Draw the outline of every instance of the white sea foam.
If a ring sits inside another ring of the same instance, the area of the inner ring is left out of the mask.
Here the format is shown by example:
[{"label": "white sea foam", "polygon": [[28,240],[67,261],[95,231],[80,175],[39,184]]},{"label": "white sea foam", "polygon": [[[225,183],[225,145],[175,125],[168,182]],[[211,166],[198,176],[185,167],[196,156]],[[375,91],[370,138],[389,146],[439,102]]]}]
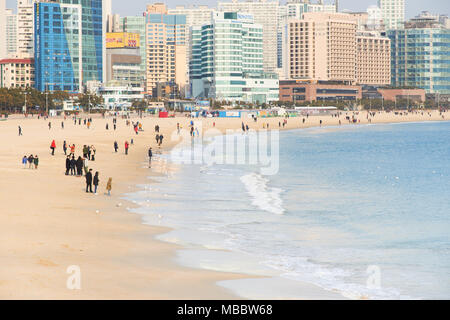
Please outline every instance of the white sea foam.
[{"label": "white sea foam", "polygon": [[252,198],[252,204],[265,211],[276,214],[280,215],[284,213],[283,202],[280,195],[284,191],[279,188],[272,188],[268,186],[269,180],[260,175],[261,174],[252,173],[242,176],[240,179],[244,184],[249,194]]}]

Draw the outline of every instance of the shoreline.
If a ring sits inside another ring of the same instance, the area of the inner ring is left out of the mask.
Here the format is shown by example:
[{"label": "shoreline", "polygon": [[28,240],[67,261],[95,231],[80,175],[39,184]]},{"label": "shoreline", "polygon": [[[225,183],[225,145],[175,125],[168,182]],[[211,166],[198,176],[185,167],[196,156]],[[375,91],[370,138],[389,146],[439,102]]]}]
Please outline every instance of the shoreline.
[{"label": "shoreline", "polygon": [[[130,127],[125,127],[122,119],[118,119],[120,129],[114,135],[115,139],[135,138],[135,145],[131,147],[128,158],[122,154],[116,162],[101,158],[100,153],[108,154],[113,157],[111,141],[103,136],[93,139],[89,134],[95,129],[104,133],[103,123],[112,119],[94,118],[94,126],[90,130],[78,125],[71,132],[75,137],[67,140],[93,140],[98,152],[96,164],[100,164],[101,178],[100,190],[104,191],[104,182],[108,179],[102,172],[114,173],[113,186],[113,196],[109,198],[101,196],[103,192],[87,205],[79,205],[70,195],[75,195],[83,200],[90,199],[82,195],[84,177],[75,186],[71,185],[67,187],[72,192],[61,194],[61,201],[49,211],[57,216],[64,210],[82,219],[83,223],[65,213],[61,216],[75,226],[69,241],[62,241],[67,234],[55,234],[47,238],[40,232],[51,232],[54,224],[66,231],[71,230],[67,225],[49,215],[41,214],[49,206],[34,197],[34,193],[39,193],[40,185],[34,185],[24,173],[29,171],[20,167],[18,155],[22,156],[23,151],[16,151],[11,147],[6,151],[7,155],[0,158],[6,170],[6,184],[0,182],[0,187],[10,186],[15,174],[19,172],[18,185],[14,184],[7,197],[2,191],[0,199],[6,206],[7,219],[0,217],[2,231],[11,230],[30,219],[23,211],[31,210],[38,233],[27,234],[30,228],[17,227],[26,240],[15,243],[9,239],[13,232],[2,232],[0,252],[8,258],[0,275],[0,297],[7,299],[52,299],[243,299],[230,290],[219,287],[218,282],[236,279],[250,280],[256,278],[248,275],[194,269],[178,265],[174,260],[174,253],[182,247],[157,240],[156,237],[170,230],[164,227],[144,225],[140,216],[136,213],[130,214],[126,207],[135,207],[134,203],[123,200],[125,194],[139,191],[138,185],[153,183],[150,179],[155,176],[145,168],[147,145],[154,145],[153,125],[159,123],[165,136],[164,151],[168,151],[173,145],[168,139],[179,121],[185,129],[191,118],[160,119],[147,116],[141,120],[136,117],[130,121],[143,121],[145,131],[134,137]],[[63,180],[80,178],[65,177],[61,171],[64,158],[59,157],[58,163],[50,155],[40,156],[42,166],[33,173],[40,173],[41,169],[52,177],[59,174],[57,182],[50,183],[52,192],[58,193],[60,185],[66,186]],[[78,259],[83,275],[82,290],[72,291],[65,287],[67,275],[64,266],[76,264]],[[39,153],[45,154],[46,147],[40,145],[49,136],[41,134],[49,131],[44,120],[10,118],[1,124],[23,122],[25,136],[29,128],[25,122],[31,120],[39,133]],[[242,119],[211,119],[200,119],[210,127],[213,121],[217,122],[216,128],[223,132],[231,127],[239,130]],[[269,122],[272,129],[283,118],[259,118],[257,124],[249,124],[258,130],[262,122]],[[289,118],[286,130],[318,127],[318,123],[308,123],[300,128],[291,124],[300,118]],[[398,123],[430,120],[414,117],[410,119],[393,119],[371,123]],[[13,205],[19,203],[21,192],[32,199],[33,207],[23,203],[18,208]],[[61,136],[70,130],[54,128],[59,131],[57,154],[61,150]],[[13,137],[16,133],[16,126],[6,125],[11,131],[6,137]],[[315,116],[308,119],[338,120],[327,116]],[[199,288],[194,295],[189,289],[192,284]],[[324,121],[323,126],[332,126],[335,121]],[[73,128],[69,118],[66,122],[66,128]],[[431,121],[440,120],[438,111]],[[0,124],[0,137],[6,134]],[[86,236],[90,232],[98,233],[94,236]],[[46,160],[54,166],[47,168]],[[49,244],[56,239],[59,245]],[[122,170],[126,171],[125,176],[118,173]],[[53,123],[62,119],[51,118]],[[95,213],[96,208],[100,208],[100,214]],[[89,239],[81,239],[84,235]],[[122,206],[116,206],[123,201]]]}]

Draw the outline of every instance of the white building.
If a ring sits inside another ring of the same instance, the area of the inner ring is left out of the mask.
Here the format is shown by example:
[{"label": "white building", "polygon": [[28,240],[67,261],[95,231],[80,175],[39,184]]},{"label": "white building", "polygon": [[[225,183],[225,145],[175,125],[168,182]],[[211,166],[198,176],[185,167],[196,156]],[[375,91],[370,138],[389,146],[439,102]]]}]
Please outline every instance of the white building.
[{"label": "white building", "polygon": [[133,101],[144,99],[144,88],[126,87],[100,87],[98,90],[98,94],[102,96],[104,100],[104,105],[106,109],[113,110],[128,110],[132,105]]},{"label": "white building", "polygon": [[231,2],[219,1],[218,4],[218,10],[225,12],[236,12],[249,14],[253,16],[254,23],[262,25],[263,29],[264,66],[264,72],[276,72],[278,67],[278,48],[277,44],[278,18],[279,2],[271,0],[260,0],[240,2],[237,0],[232,0]]},{"label": "white building", "polygon": [[378,0],[378,6],[381,10],[382,17],[385,25],[386,29],[402,29],[405,21],[405,0]]},{"label": "white building", "polygon": [[194,98],[206,99],[210,98],[221,101],[229,101],[234,102],[241,101],[261,104],[278,100],[279,84],[277,75],[273,73],[263,73],[263,28],[261,24],[254,24],[251,16],[232,12],[216,12],[212,22],[204,25],[192,27],[192,45],[193,49],[190,76],[191,90]]},{"label": "white building", "polygon": [[381,10],[378,6],[372,5],[367,8],[368,17],[366,26],[368,30],[376,30],[380,31],[384,29],[383,17],[382,14]]},{"label": "white building", "polygon": [[34,4],[35,0],[17,0],[17,14],[18,18],[17,27],[17,53],[24,56],[33,57],[34,55]]},{"label": "white building", "polygon": [[6,1],[4,0],[0,0],[0,59],[5,58],[7,54],[6,51],[6,46],[4,45],[6,42]]},{"label": "white building", "polygon": [[15,56],[15,55],[17,51],[17,15],[13,13],[13,9],[7,9],[6,12],[6,54],[10,57]]}]

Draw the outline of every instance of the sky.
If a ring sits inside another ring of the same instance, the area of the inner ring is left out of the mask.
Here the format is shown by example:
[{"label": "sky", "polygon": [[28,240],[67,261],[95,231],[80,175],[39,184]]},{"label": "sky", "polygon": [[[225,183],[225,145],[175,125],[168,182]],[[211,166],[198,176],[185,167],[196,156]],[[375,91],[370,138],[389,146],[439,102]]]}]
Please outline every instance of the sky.
[{"label": "sky", "polygon": [[[187,5],[192,3],[202,5],[207,5],[211,7],[216,6],[217,0],[200,0],[196,1],[176,0],[126,0],[112,0],[113,6],[113,12],[122,15],[120,16],[135,15],[141,15],[143,11],[145,11],[146,4],[157,2],[165,2],[169,7],[173,7],[176,5]],[[434,14],[446,14],[450,16],[450,4],[449,0],[406,0],[406,18],[414,17],[422,11],[429,11]],[[365,11],[368,6],[377,4],[377,0],[339,0],[340,10],[347,9],[354,11]],[[6,0],[7,8],[16,8],[16,0]],[[335,0],[325,0],[326,4]],[[286,0],[281,0],[282,4],[286,2]]]}]

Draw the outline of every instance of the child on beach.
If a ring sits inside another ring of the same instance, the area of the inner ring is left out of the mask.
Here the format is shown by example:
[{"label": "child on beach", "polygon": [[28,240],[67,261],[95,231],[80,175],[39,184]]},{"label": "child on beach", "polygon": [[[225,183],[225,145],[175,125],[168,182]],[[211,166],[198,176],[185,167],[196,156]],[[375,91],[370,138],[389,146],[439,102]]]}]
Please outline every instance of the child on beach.
[{"label": "child on beach", "polygon": [[22,160],[22,164],[24,165],[24,168],[26,168],[28,160],[28,157],[25,155]]},{"label": "child on beach", "polygon": [[108,197],[109,196],[111,195],[112,183],[112,178],[109,178],[107,184],[106,189],[108,193]]}]

